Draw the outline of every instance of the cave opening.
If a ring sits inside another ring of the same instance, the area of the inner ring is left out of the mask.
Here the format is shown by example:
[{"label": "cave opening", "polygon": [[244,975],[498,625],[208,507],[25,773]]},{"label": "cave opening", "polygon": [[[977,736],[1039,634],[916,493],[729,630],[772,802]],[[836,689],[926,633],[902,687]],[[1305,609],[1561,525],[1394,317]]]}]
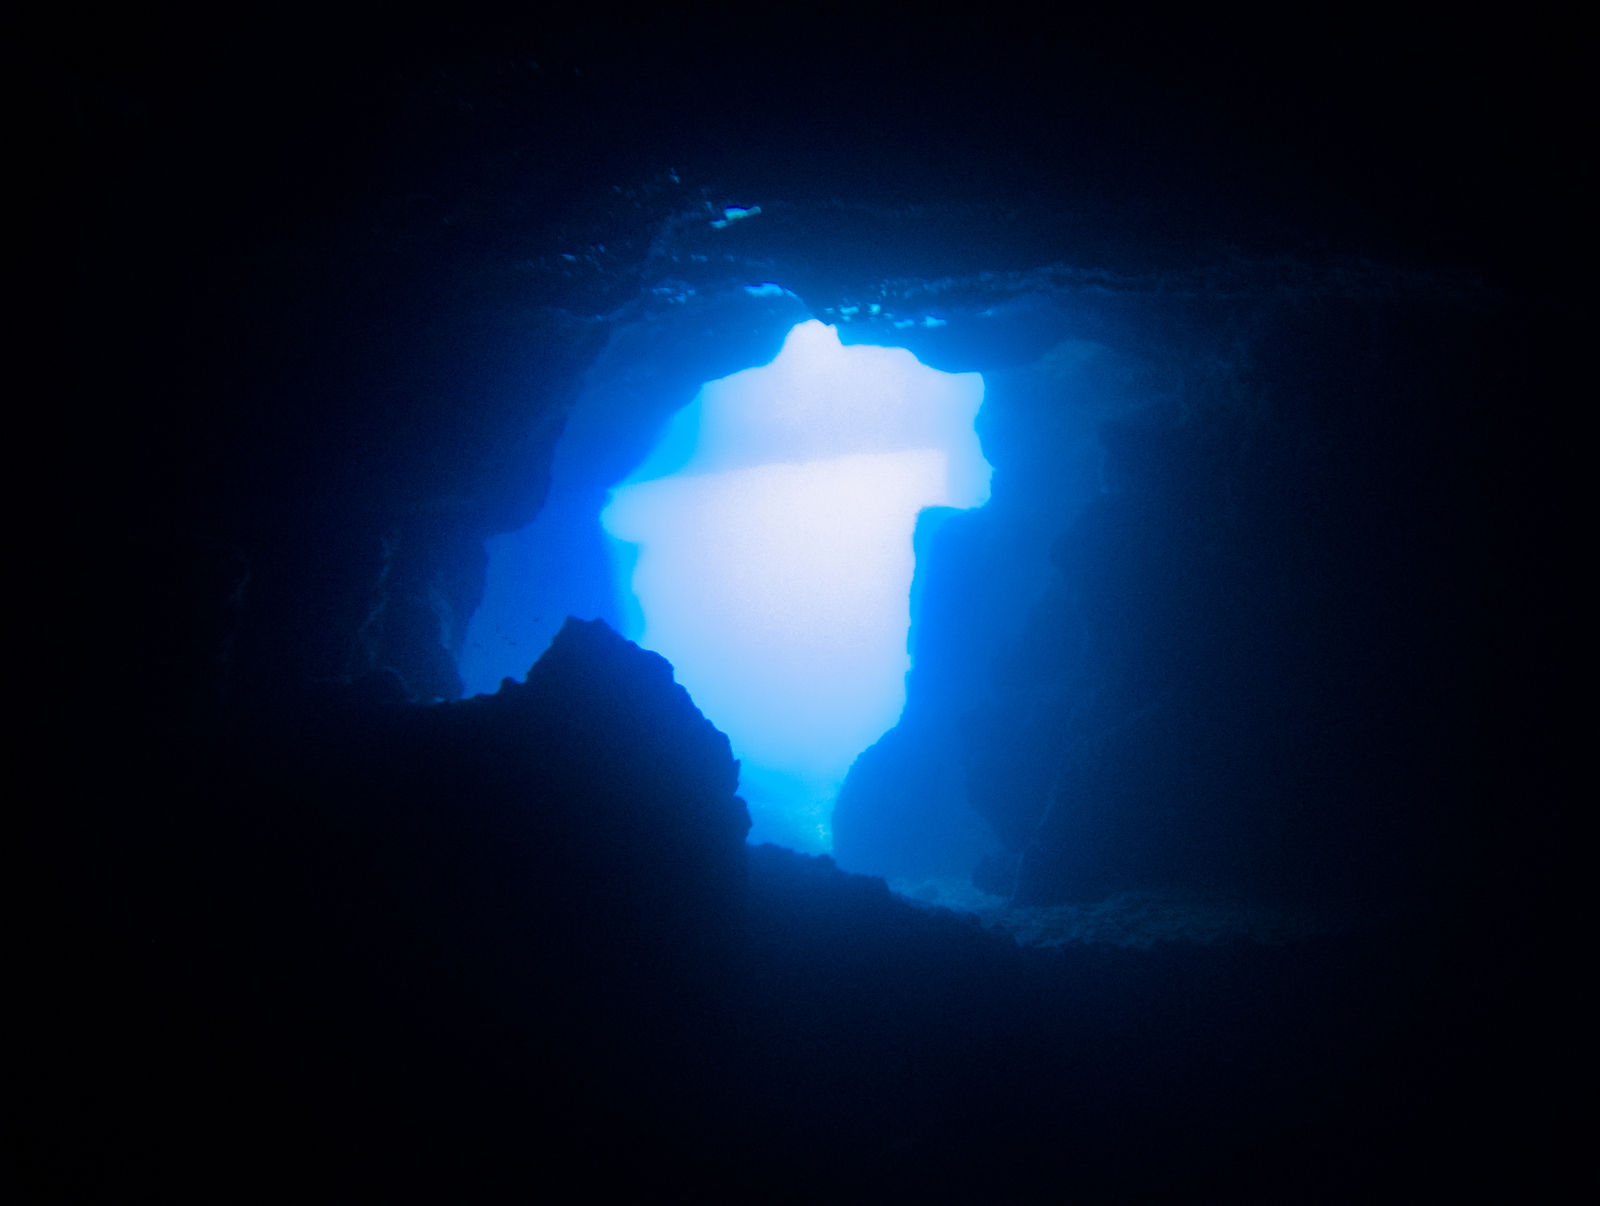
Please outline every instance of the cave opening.
[{"label": "cave opening", "polygon": [[905,702],[914,536],[920,514],[930,508],[967,510],[988,500],[990,472],[973,428],[984,385],[977,373],[949,374],[922,365],[906,349],[842,345],[836,329],[813,320],[794,326],[773,362],[708,384],[670,423],[647,461],[614,491],[601,519],[614,544],[627,635],[666,657],[704,712],[729,735],[742,765],[741,790],[752,811],[752,838],[821,853],[832,849],[830,807],[852,761],[895,723]]},{"label": "cave opening", "polygon": [[792,324],[771,361],[707,382],[662,420],[659,406],[618,406],[616,394],[597,390],[573,408],[545,506],[530,526],[489,542],[488,586],[469,633],[462,671],[469,692],[490,692],[504,678],[521,678],[568,615],[605,619],[629,638],[667,658],[699,707],[732,741],[752,819],[751,843],[770,842],[815,854],[832,851],[832,804],[854,759],[896,724],[905,703],[916,568],[915,549],[944,518],[987,502],[991,472],[974,427],[985,389],[982,375],[930,369],[904,348],[842,343],[837,328],[811,318]]}]

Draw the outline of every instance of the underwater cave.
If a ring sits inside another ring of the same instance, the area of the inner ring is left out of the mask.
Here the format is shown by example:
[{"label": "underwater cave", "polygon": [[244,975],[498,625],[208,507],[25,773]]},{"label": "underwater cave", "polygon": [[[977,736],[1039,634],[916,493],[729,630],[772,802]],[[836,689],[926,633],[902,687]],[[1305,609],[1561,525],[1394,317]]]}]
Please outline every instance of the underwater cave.
[{"label": "underwater cave", "polygon": [[[702,386],[692,401],[661,414],[681,399],[636,398],[592,380],[568,417],[552,471],[551,494],[532,526],[490,542],[486,594],[467,629],[462,671],[467,690],[492,691],[507,677],[521,678],[565,618],[600,619],[673,663],[676,675],[709,718],[730,735],[754,823],[750,840],[831,854],[831,811],[839,786],[855,756],[895,724],[904,705],[916,528],[934,526],[922,515],[969,508],[987,501],[989,473],[972,428],[982,396],[982,378],[927,371],[906,352],[840,343],[837,329],[812,319],[791,326],[774,361]],[[620,454],[655,428],[655,443],[621,481],[605,479]],[[775,285],[747,286],[753,297],[791,296]]]},{"label": "underwater cave", "polygon": [[[974,295],[930,307],[920,280],[878,289],[879,301],[810,309],[797,294],[769,282],[677,283],[617,322],[604,348],[577,374],[533,521],[487,539],[483,595],[446,642],[468,696],[521,680],[568,617],[598,620],[666,657],[698,706],[732,739],[754,842],[835,856],[843,869],[885,876],[899,892],[951,907],[1088,904],[1123,892],[1225,897],[1238,907],[1346,908],[1397,889],[1383,862],[1405,857],[1382,805],[1348,777],[1347,727],[1367,723],[1325,671],[1393,634],[1360,622],[1344,589],[1373,568],[1340,562],[1327,488],[1296,459],[1251,444],[1280,438],[1289,419],[1264,405],[1259,367],[1211,342],[1247,311],[1258,324],[1271,301],[1163,296],[1172,281],[1137,282],[1115,293],[1048,271],[968,284]],[[1344,330],[1333,320],[1286,352],[1335,356]],[[1331,813],[1362,817],[1335,841],[1310,837]],[[681,235],[680,261],[720,228],[710,218]],[[1344,365],[1345,389],[1371,388],[1371,360]]]},{"label": "underwater cave", "polygon": [[1478,1035],[1495,1007],[1479,968],[1527,874],[1510,801],[1527,798],[1524,595],[1533,588],[1518,414],[1546,396],[1542,295],[1508,245],[1485,245],[1479,121],[1458,171],[1435,127],[1341,101],[1345,67],[1293,80],[1244,55],[1130,54],[977,30],[896,33],[896,58],[816,25],[749,56],[669,30],[655,45],[479,30],[457,50],[374,31],[318,66],[298,42],[144,75],[115,55],[54,82],[60,138],[78,157],[61,204],[73,340],[57,361],[73,398],[126,398],[114,435],[114,668],[107,779],[73,796],[61,884],[72,915],[71,1086],[61,1119],[107,1157],[82,1183],[390,1187],[470,1200],[550,1190],[558,1177],[630,1193],[671,1179],[706,1196],[989,1201],[1339,1198],[1402,1167],[1425,1182],[1506,1121]]}]

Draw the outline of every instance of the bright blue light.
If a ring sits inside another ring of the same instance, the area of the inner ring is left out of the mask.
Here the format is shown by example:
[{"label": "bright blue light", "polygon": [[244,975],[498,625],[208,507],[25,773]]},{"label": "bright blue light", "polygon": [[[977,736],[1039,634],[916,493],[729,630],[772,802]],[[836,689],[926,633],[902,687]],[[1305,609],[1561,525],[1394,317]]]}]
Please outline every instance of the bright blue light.
[{"label": "bright blue light", "polygon": [[490,540],[484,597],[469,626],[460,672],[469,693],[493,692],[503,677],[523,678],[567,615],[604,618],[633,640],[666,656],[699,707],[731,739],[754,824],[750,838],[817,852],[830,850],[829,814],[838,788],[853,759],[895,723],[903,706],[916,517],[924,507],[975,507],[988,500],[990,474],[972,426],[985,388],[979,374],[942,374],[901,349],[841,345],[835,328],[811,320],[793,327],[773,362],[708,384],[671,418],[650,420],[631,384],[597,385],[574,407],[555,455],[547,501],[532,525]]},{"label": "bright blue light", "polygon": [[895,723],[903,706],[915,518],[926,507],[973,507],[987,501],[991,473],[972,428],[984,389],[979,374],[948,375],[922,365],[906,350],[840,345],[835,328],[813,321],[795,326],[772,364],[711,383],[675,417],[641,467],[614,491],[601,519],[609,535],[636,548],[614,562],[632,572],[621,586],[637,599],[635,640],[667,657],[703,713],[728,734],[743,765],[741,786],[755,821],[750,839],[821,851],[831,847],[828,817],[834,796],[854,757]]}]

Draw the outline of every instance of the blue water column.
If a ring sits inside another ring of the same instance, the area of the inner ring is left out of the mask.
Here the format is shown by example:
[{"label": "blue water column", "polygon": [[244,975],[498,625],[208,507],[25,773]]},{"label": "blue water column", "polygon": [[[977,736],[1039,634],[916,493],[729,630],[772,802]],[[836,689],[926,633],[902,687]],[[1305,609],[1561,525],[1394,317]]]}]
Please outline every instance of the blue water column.
[{"label": "blue water column", "polygon": [[914,530],[919,512],[928,507],[971,508],[987,501],[991,473],[972,426],[984,393],[981,376],[931,370],[904,349],[841,345],[836,328],[812,320],[793,327],[774,362],[710,383],[673,418],[645,462],[611,492],[600,521],[610,537],[626,634],[666,657],[704,714],[731,738],[754,825],[750,838],[817,852],[830,849],[829,812],[853,758],[894,725],[904,705]]}]

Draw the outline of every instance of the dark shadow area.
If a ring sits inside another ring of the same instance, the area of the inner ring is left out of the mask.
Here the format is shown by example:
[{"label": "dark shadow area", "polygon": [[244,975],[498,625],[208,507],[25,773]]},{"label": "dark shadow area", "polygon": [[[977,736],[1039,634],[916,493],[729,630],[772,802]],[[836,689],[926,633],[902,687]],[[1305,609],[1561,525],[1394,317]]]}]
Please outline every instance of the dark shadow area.
[{"label": "dark shadow area", "polygon": [[85,981],[99,987],[75,1041],[95,1070],[96,1094],[73,1111],[128,1179],[156,1178],[194,1192],[218,1175],[272,1190],[312,1178],[320,1185],[496,1195],[544,1182],[523,1163],[583,1168],[600,1138],[616,1145],[617,1164],[586,1173],[599,1186],[670,1174],[721,1194],[754,1177],[781,1198],[845,1184],[851,1193],[1026,1196],[1060,1179],[1096,1191],[1183,1193],[1196,1184],[1270,1196],[1285,1176],[1310,1193],[1327,1192],[1416,1156],[1418,1111],[1456,1119],[1477,1067],[1458,1060],[1472,1010],[1438,1008],[1457,985],[1460,933],[1414,916],[1284,946],[1244,941],[1026,950],[967,916],[919,909],[824,859],[742,844],[747,823],[725,739],[700,717],[663,662],[597,625],[570,624],[525,684],[467,702],[418,709],[370,678],[301,713],[295,725],[226,733],[200,757],[145,763],[164,786],[160,800],[121,808],[96,870],[122,907],[96,921]]}]

